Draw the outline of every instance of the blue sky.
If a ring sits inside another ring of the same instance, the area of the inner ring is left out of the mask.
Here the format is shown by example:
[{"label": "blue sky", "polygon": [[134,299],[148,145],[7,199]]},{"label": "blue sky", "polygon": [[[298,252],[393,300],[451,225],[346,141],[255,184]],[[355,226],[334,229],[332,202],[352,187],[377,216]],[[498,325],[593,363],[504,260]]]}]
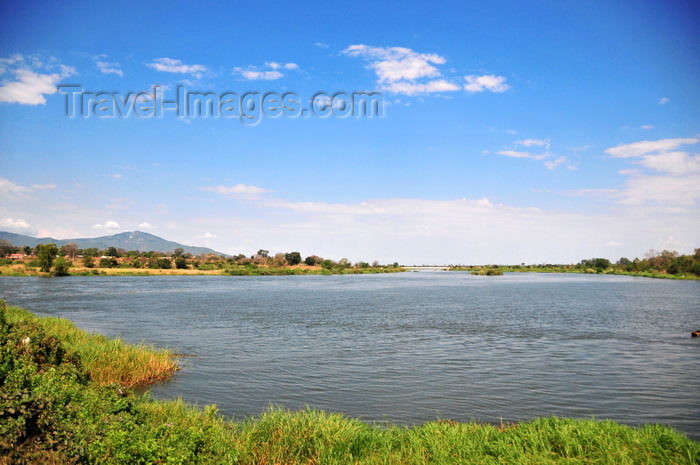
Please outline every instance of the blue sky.
[{"label": "blue sky", "polygon": [[[446,264],[575,262],[590,257],[642,256],[647,250],[669,248],[687,254],[700,244],[700,35],[698,2],[511,2],[334,2],[320,5],[310,2],[214,2],[112,3],[2,2],[0,18],[0,230],[59,238],[98,236],[137,229],[191,245],[204,245],[229,254],[251,254],[261,248],[367,261]],[[64,85],[77,85],[87,92],[125,95],[162,86],[164,99],[174,98],[178,85],[195,92],[296,93],[305,105],[315,93],[379,91],[385,103],[383,117],[266,117],[253,126],[234,118],[180,118],[172,111],[160,117],[66,117]]]}]

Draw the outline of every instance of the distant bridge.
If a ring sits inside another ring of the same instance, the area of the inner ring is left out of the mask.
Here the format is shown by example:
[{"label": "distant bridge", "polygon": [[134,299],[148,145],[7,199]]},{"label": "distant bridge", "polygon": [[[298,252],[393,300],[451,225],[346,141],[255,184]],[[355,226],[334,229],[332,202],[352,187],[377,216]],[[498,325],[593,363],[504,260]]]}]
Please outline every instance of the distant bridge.
[{"label": "distant bridge", "polygon": [[449,271],[450,266],[403,266],[406,270],[411,271]]}]

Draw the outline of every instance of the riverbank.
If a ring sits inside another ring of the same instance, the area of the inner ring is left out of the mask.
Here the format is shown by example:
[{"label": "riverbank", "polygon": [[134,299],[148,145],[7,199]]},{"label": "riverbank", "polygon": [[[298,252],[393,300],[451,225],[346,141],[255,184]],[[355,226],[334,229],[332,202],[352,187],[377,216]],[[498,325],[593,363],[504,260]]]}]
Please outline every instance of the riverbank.
[{"label": "riverbank", "polygon": [[489,267],[477,266],[461,266],[457,267],[450,267],[448,271],[458,271],[469,272],[475,275],[487,275],[490,270],[492,275],[506,272],[527,273],[562,273],[585,274],[600,274],[621,275],[662,279],[689,280],[700,280],[700,276],[688,274],[674,274],[655,272],[632,272],[613,269],[602,271],[599,273],[594,270],[583,270],[575,266],[493,266]]},{"label": "riverbank", "polygon": [[[321,266],[309,266],[305,265],[274,267],[270,266],[243,266],[233,265],[221,268],[211,269],[196,269],[188,268],[184,269],[172,268],[165,269],[153,268],[140,268],[124,267],[100,268],[70,267],[66,275],[71,276],[172,276],[176,275],[191,276],[207,275],[250,276],[316,275],[353,274],[378,274],[404,272],[405,268],[389,266],[385,267],[351,268],[337,267],[325,268]],[[41,272],[37,267],[32,267],[25,264],[0,265],[0,276],[52,276],[52,273]]]},{"label": "riverbank", "polygon": [[[224,419],[213,405],[200,409],[180,401],[155,401],[146,396],[138,396],[125,386],[168,377],[177,367],[174,354],[143,345],[138,347],[84,332],[65,319],[37,317],[25,310],[6,306],[0,302],[0,463],[240,463],[244,464],[275,463],[553,463],[697,463],[700,458],[700,444],[667,427],[649,425],[635,429],[610,421],[545,418],[517,424],[493,426],[484,424],[437,421],[411,427],[388,425],[373,426],[339,414],[310,410],[295,412],[272,408],[256,417],[237,422]],[[115,360],[130,360],[130,363],[97,361],[89,354],[103,351],[106,343]],[[132,349],[150,355],[146,357],[126,356]],[[169,361],[150,369],[152,358]],[[151,372],[147,377],[134,375]]]}]

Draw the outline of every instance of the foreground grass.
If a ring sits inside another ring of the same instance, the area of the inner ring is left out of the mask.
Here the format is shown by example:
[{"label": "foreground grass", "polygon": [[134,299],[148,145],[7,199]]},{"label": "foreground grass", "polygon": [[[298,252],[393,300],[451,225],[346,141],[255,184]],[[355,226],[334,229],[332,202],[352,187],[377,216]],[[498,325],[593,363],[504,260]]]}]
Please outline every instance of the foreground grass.
[{"label": "foreground grass", "polygon": [[134,387],[166,379],[179,368],[171,351],[165,350],[157,350],[151,346],[140,344],[128,344],[120,339],[111,339],[99,334],[93,334],[80,329],[67,319],[50,317],[39,318],[28,311],[17,307],[7,307],[5,311],[6,322],[19,327],[26,326],[30,328],[37,326],[41,327],[46,336],[61,341],[63,349],[76,355],[94,383],[101,385],[107,385],[117,383],[128,388]]},{"label": "foreground grass", "polygon": [[[6,307],[0,300],[0,463],[129,463],[352,464],[417,464],[440,463],[511,464],[693,464],[700,462],[700,444],[667,427],[651,425],[634,429],[611,421],[602,421],[548,418],[502,427],[473,423],[438,421],[412,427],[390,425],[374,426],[341,415],[312,410],[293,412],[272,407],[257,417],[238,422],[225,420],[212,405],[200,410],[181,401],[155,401],[146,396],[137,396],[119,384],[101,385],[90,378],[100,371],[99,365],[91,371],[83,365],[80,344],[59,340],[56,319],[29,317],[28,312]],[[139,366],[121,365],[123,370],[143,370]]]}]

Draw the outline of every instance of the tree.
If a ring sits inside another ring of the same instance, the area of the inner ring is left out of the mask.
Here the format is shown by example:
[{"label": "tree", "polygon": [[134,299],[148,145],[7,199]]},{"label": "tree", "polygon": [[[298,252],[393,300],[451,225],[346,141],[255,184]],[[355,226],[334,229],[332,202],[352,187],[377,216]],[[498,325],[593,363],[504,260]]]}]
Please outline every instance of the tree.
[{"label": "tree", "polygon": [[120,255],[119,253],[115,247],[109,247],[106,251],[105,255],[112,257],[118,258]]},{"label": "tree", "polygon": [[59,257],[54,264],[54,268],[52,274],[54,276],[69,276],[69,263],[63,257]]},{"label": "tree", "polygon": [[58,249],[55,243],[49,244],[42,244],[38,245],[38,251],[37,255],[40,263],[40,270],[47,273],[51,271],[52,264],[58,253]]},{"label": "tree", "polygon": [[100,259],[99,266],[99,268],[114,268],[118,266],[118,263],[116,259],[112,257],[107,257],[109,258],[104,258]]},{"label": "tree", "polygon": [[269,253],[269,251],[267,250],[262,249],[258,250],[257,255],[260,257],[264,257],[262,258],[268,257]]},{"label": "tree", "polygon": [[306,265],[310,266],[314,266],[316,263],[316,257],[314,256],[308,256],[304,261]]},{"label": "tree", "polygon": [[285,259],[290,266],[298,265],[302,260],[301,254],[298,252],[292,252],[285,254]]},{"label": "tree", "polygon": [[14,251],[14,247],[9,241],[2,239],[4,240],[0,240],[0,257],[4,257],[13,253]]},{"label": "tree", "polygon": [[281,253],[277,253],[273,258],[273,265],[277,267],[282,267],[286,263],[285,254]]},{"label": "tree", "polygon": [[98,249],[96,248],[87,248],[83,250],[83,257],[86,258],[94,258],[98,256]]},{"label": "tree", "polygon": [[84,256],[83,259],[83,263],[86,268],[93,268],[95,267],[94,258],[91,256]]},{"label": "tree", "polygon": [[32,250],[31,247],[27,246],[25,246],[23,250],[25,255],[31,255]]},{"label": "tree", "polygon": [[63,256],[66,256],[73,260],[75,259],[78,253],[78,248],[76,244],[74,243],[70,243],[61,247],[61,251]]},{"label": "tree", "polygon": [[182,248],[177,248],[173,251],[172,256],[172,257],[176,259],[182,257],[184,253],[184,249]]},{"label": "tree", "polygon": [[187,269],[188,267],[187,262],[184,258],[180,257],[177,257],[175,260],[175,265],[177,269]]}]

